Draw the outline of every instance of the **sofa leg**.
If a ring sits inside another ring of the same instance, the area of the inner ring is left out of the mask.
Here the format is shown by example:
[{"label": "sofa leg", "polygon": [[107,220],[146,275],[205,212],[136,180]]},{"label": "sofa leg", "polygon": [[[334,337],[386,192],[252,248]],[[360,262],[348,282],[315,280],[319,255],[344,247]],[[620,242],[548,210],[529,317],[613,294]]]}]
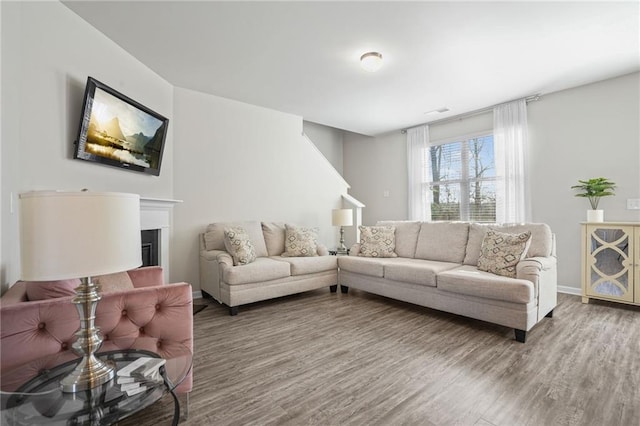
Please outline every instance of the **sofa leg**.
[{"label": "sofa leg", "polygon": [[525,343],[526,339],[526,331],[524,330],[514,329],[515,331],[515,340],[521,343]]},{"label": "sofa leg", "polygon": [[340,286],[341,290],[341,293],[346,294],[348,293],[349,287],[341,284]]},{"label": "sofa leg", "polygon": [[238,311],[238,306],[233,306],[235,307],[229,307],[229,313],[231,316],[235,316],[237,315],[239,310]]},{"label": "sofa leg", "polygon": [[545,317],[549,318],[553,318],[553,310],[552,310],[548,313],[547,313]]},{"label": "sofa leg", "polygon": [[330,292],[332,293],[336,293],[337,291],[337,285],[331,285],[330,288]]}]

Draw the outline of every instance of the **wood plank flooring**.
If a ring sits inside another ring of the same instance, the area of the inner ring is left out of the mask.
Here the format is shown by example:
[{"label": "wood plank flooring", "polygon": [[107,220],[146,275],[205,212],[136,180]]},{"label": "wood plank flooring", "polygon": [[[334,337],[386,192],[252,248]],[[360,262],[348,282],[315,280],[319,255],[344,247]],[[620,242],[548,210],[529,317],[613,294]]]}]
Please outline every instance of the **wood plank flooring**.
[{"label": "wood plank flooring", "polygon": [[[191,394],[189,416],[182,425],[477,425],[481,426],[548,425],[640,425],[640,308],[597,301],[584,306],[579,297],[561,294],[553,319],[546,318],[528,333],[526,345],[516,342],[510,329],[352,290],[347,294],[331,294],[325,289],[242,307],[238,316],[228,316],[228,310],[215,302],[194,317],[195,352],[194,363],[194,389]],[[155,405],[119,424],[140,426],[169,424],[173,404],[168,396]]]}]

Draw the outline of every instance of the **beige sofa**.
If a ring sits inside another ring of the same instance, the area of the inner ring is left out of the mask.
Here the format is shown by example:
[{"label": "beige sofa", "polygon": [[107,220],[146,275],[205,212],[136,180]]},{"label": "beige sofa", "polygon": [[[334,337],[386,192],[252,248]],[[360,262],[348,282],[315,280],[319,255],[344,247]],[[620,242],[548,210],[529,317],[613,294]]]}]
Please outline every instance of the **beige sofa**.
[{"label": "beige sofa", "polygon": [[410,222],[379,222],[378,225],[395,225],[395,258],[359,257],[360,245],[356,244],[351,248],[350,255],[339,257],[339,282],[343,293],[347,293],[350,287],[407,302],[498,324],[515,329],[516,341],[525,342],[527,331],[546,316],[551,317],[557,302],[557,276],[554,235],[546,224],[529,224],[513,226],[491,226],[497,230],[509,233],[532,232],[531,242],[525,259],[518,262],[516,279],[478,270],[477,266],[483,239],[489,226],[472,223]]},{"label": "beige sofa", "polygon": [[[318,244],[316,256],[306,257],[282,257],[285,247],[285,223],[248,221],[238,222],[212,223],[207,227],[206,232],[200,235],[200,286],[204,297],[209,296],[229,307],[231,315],[236,315],[241,305],[330,286],[331,291],[335,292],[337,288],[337,258],[328,254],[326,247]],[[256,252],[257,259],[249,264],[234,266],[232,256],[226,251],[224,243],[224,229],[232,226],[240,226],[246,231]]]}]

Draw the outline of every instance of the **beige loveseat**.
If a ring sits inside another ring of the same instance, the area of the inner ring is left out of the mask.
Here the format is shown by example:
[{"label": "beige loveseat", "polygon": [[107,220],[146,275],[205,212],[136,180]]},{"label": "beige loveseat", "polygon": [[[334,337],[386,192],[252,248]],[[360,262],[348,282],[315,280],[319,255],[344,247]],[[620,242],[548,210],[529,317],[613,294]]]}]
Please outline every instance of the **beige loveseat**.
[{"label": "beige loveseat", "polygon": [[[248,221],[242,222],[213,223],[207,226],[206,232],[200,235],[200,286],[204,296],[210,296],[229,307],[231,315],[236,315],[241,305],[330,286],[331,291],[335,292],[337,288],[337,256],[331,256],[323,245],[317,244],[316,252],[304,257],[282,257],[285,250],[285,223]],[[226,250],[224,242],[224,230],[235,225],[246,231],[254,248],[257,258],[248,264],[234,266],[233,258]]]},{"label": "beige loveseat", "polygon": [[557,302],[557,276],[554,235],[546,224],[528,224],[513,226],[491,225],[492,229],[511,234],[531,231],[531,239],[525,259],[519,261],[516,266],[516,277],[512,278],[478,270],[478,261],[483,240],[489,226],[472,223],[410,222],[380,222],[376,225],[389,225],[395,227],[395,252],[398,257],[389,258],[359,257],[360,245],[356,244],[351,248],[350,255],[339,257],[339,280],[342,292],[346,293],[350,287],[423,306],[514,328],[516,341],[525,342],[527,331],[546,316],[551,317]]}]

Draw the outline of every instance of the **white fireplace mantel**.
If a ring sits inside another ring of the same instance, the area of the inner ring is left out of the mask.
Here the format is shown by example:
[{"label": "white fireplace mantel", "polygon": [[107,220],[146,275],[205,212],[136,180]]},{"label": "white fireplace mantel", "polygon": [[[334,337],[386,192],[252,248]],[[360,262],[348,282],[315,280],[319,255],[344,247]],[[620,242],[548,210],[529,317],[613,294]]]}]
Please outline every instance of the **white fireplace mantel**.
[{"label": "white fireplace mantel", "polygon": [[141,230],[159,230],[159,263],[163,268],[165,283],[169,283],[169,269],[170,259],[169,255],[170,237],[171,213],[174,205],[183,202],[182,200],[165,199],[140,197],[140,214]]}]

